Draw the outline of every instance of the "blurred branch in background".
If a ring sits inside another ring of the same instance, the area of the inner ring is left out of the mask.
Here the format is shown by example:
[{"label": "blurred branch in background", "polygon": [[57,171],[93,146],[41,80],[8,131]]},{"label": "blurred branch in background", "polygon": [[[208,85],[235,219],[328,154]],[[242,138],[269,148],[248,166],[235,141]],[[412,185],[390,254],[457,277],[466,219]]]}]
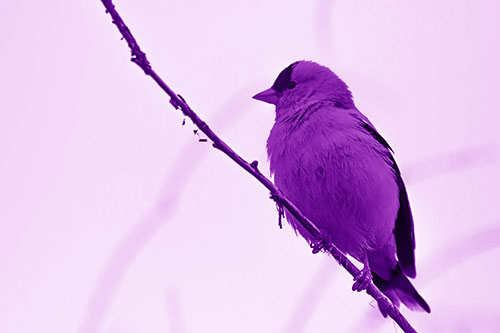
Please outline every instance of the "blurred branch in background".
[{"label": "blurred branch in background", "polygon": [[405,169],[405,178],[409,184],[418,182],[441,175],[446,174],[484,165],[498,161],[500,158],[500,152],[497,147],[491,144],[485,144],[453,152],[444,152],[415,162],[409,167]]},{"label": "blurred branch in background", "polygon": [[[182,194],[195,170],[199,167],[207,151],[205,145],[193,145],[189,142],[183,148],[171,166],[165,174],[164,180],[158,195],[158,199],[145,215],[135,223],[115,247],[110,257],[98,276],[87,304],[87,308],[80,325],[80,332],[97,332],[103,325],[116,294],[126,274],[140,253],[159,231],[167,224],[177,208]],[[216,111],[214,118],[221,119],[217,122],[222,132],[227,130],[240,118],[247,112],[250,105],[241,105],[241,94],[247,90],[246,86],[230,98]],[[236,102],[238,105],[239,112],[234,112]]]},{"label": "blurred branch in background", "polygon": [[309,280],[309,282],[297,300],[283,331],[286,333],[290,333],[307,332],[307,326],[324,296],[327,295],[327,290],[335,275],[336,271],[332,271],[331,261],[325,258]]},{"label": "blurred branch in background", "polygon": [[321,56],[330,60],[331,62],[332,52],[332,48],[334,44],[332,41],[333,39],[333,27],[332,20],[333,16],[331,13],[333,9],[333,0],[316,0],[314,14],[314,34],[316,38],[315,43]]},{"label": "blurred branch in background", "polygon": [[[431,283],[445,273],[454,267],[467,261],[490,250],[500,247],[500,221],[481,228],[481,230],[477,230],[477,226],[459,238],[442,247],[437,251],[435,256],[431,256],[423,263],[422,267],[428,274],[422,277],[420,285],[424,286]],[[446,260],[435,260],[438,258],[446,258]]]},{"label": "blurred branch in background", "polygon": [[182,333],[186,331],[183,319],[180,298],[178,292],[175,290],[170,290],[165,294],[165,298],[167,319],[169,323],[169,332]]},{"label": "blurred branch in background", "polygon": [[[271,192],[271,197],[276,201],[278,205],[286,208],[317,241],[314,246],[314,253],[323,250],[328,252],[355,278],[359,273],[359,269],[340,251],[332,244],[320,238],[319,231],[312,222],[303,215],[294,204],[284,197],[279,189],[257,169],[257,161],[250,163],[246,162],[212,131],[209,127],[188,105],[183,98],[173,92],[152,68],[145,54],[140,48],[138,44],[128,28],[123,21],[110,0],[101,0],[106,9],[107,13],[111,15],[113,22],[117,27],[131,50],[132,56],[132,62],[136,63],[150,77],[168,94],[171,99],[171,103],[176,109],[180,108],[184,115],[188,116],[192,121],[205,135],[212,140],[213,146],[223,152],[244,169],[251,174]],[[395,306],[375,287],[373,283],[370,283],[365,291],[377,301],[382,311],[394,319],[405,332],[416,332],[413,328]],[[150,219],[154,222],[157,212],[152,213],[146,220]]]}]

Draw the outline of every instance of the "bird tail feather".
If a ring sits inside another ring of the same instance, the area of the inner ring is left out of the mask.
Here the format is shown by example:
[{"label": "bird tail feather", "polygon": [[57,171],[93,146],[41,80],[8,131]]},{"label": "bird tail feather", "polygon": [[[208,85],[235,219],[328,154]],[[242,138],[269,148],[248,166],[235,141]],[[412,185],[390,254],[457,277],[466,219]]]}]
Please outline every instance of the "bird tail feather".
[{"label": "bird tail feather", "polygon": [[[402,272],[399,263],[396,268],[392,272],[392,276],[390,280],[385,280],[379,277],[376,273],[372,272],[373,278],[373,282],[393,303],[397,308],[402,303],[411,310],[418,311],[424,311],[430,313],[431,309],[427,303],[417,291],[408,279]],[[381,311],[385,318],[388,315],[381,310]]]}]

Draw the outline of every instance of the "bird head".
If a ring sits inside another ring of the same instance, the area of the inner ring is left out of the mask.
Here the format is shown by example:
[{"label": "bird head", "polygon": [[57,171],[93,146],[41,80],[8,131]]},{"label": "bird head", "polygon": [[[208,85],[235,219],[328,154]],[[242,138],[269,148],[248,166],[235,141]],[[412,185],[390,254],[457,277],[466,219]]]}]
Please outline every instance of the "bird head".
[{"label": "bird head", "polygon": [[312,104],[319,102],[332,102],[336,107],[345,108],[354,108],[354,104],[352,99],[352,95],[347,86],[339,77],[328,68],[311,61],[297,61],[288,66],[279,74],[272,87],[253,96],[253,98],[262,101],[275,105],[277,114],[284,110],[303,109]]}]

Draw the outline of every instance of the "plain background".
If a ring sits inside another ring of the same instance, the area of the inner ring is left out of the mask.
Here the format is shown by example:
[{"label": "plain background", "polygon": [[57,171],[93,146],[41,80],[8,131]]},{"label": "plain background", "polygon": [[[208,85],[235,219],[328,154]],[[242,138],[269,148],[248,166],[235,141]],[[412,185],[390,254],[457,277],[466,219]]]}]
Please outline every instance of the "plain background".
[{"label": "plain background", "polygon": [[[312,255],[306,242],[296,236],[288,225],[278,229],[276,209],[265,188],[208,143],[199,143],[192,124],[170,106],[167,96],[130,60],[130,53],[100,1],[10,1],[0,13],[0,227],[0,332],[392,332],[398,330],[390,320],[382,318],[369,295],[350,292],[352,278],[325,254]],[[248,161],[257,160],[263,173],[269,175],[264,144],[275,117],[273,107],[250,99],[255,93],[268,88],[282,69],[295,60],[310,59],[331,67],[351,88],[358,108],[367,115],[394,149],[408,189],[416,225],[418,277],[413,282],[432,307],[432,315],[402,311],[418,330],[448,332],[495,331],[500,323],[499,274],[500,217],[498,213],[500,152],[498,126],[500,106],[500,9],[495,1],[233,1],[145,1],[115,0],[115,5],[158,73],[230,145]]]}]

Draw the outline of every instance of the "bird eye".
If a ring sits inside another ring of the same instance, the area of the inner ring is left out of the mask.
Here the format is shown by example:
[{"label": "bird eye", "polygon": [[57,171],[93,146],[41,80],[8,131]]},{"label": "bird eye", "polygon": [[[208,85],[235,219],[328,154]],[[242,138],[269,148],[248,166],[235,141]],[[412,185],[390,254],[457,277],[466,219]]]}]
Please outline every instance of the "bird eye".
[{"label": "bird eye", "polygon": [[290,81],[287,87],[287,89],[291,89],[295,88],[296,84],[296,82],[294,81]]}]

